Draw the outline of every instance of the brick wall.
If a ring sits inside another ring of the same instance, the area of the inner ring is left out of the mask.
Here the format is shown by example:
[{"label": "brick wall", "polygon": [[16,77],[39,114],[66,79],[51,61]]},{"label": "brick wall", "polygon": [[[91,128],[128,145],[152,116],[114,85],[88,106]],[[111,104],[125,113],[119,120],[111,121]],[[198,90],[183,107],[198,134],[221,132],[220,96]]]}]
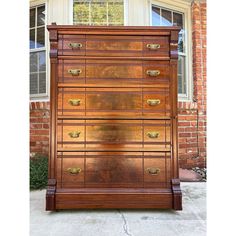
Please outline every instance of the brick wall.
[{"label": "brick wall", "polygon": [[192,34],[193,68],[193,84],[194,88],[193,93],[193,102],[179,102],[179,159],[180,167],[184,168],[201,167],[206,167],[206,3],[203,1],[193,1],[192,6]]},{"label": "brick wall", "polygon": [[[193,55],[193,82],[194,88],[193,95],[194,93],[193,102],[178,102],[179,114],[179,162],[181,168],[205,167],[206,161],[205,162],[206,156],[206,3],[199,1],[193,1],[192,6],[192,33]],[[49,102],[30,102],[30,153],[42,153],[48,155],[49,145]]]},{"label": "brick wall", "polygon": [[50,106],[49,102],[31,102],[30,105],[30,152],[31,154],[35,153],[39,153],[43,154],[48,155],[49,151],[49,117],[50,113],[49,110]]}]

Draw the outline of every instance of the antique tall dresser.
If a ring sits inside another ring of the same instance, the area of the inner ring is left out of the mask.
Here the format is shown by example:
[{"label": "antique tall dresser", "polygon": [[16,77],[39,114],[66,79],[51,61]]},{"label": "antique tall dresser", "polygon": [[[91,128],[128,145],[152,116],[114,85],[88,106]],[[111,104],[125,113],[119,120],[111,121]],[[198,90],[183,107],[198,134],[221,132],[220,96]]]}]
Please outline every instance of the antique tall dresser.
[{"label": "antique tall dresser", "polygon": [[51,106],[50,127],[50,150],[48,184],[46,196],[46,210],[90,208],[171,208],[177,210],[182,210],[182,198],[178,173],[177,124],[177,93],[178,27],[95,27],[61,26],[54,24],[48,26],[50,43],[50,71],[51,75],[50,102]]}]

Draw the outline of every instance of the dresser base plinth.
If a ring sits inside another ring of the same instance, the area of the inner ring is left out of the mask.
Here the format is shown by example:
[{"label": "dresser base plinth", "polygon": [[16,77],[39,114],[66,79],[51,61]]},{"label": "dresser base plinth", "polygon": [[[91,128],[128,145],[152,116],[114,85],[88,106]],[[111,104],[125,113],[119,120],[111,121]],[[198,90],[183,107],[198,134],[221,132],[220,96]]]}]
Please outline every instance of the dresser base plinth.
[{"label": "dresser base plinth", "polygon": [[48,182],[46,194],[46,210],[48,211],[52,211],[56,210],[56,205],[55,207],[56,200],[55,202],[56,196],[56,179],[48,179]]},{"label": "dresser base plinth", "polygon": [[58,189],[56,192],[56,196],[55,207],[57,210],[64,209],[93,209],[97,208],[104,209],[114,208],[145,209],[173,209],[177,210],[174,204],[174,195],[171,189],[107,189],[82,189],[78,190],[68,189]]}]

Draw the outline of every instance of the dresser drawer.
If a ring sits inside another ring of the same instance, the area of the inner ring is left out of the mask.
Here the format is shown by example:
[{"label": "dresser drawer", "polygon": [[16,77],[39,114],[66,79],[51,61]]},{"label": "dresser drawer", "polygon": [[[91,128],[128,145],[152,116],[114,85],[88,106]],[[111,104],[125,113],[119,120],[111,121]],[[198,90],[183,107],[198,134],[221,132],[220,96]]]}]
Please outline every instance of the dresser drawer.
[{"label": "dresser drawer", "polygon": [[137,115],[137,116],[154,117],[170,117],[170,99],[169,88],[97,88],[59,88],[58,93],[58,115],[66,115],[78,117],[86,116],[92,116],[99,117],[103,116],[112,117],[117,116],[121,117]]},{"label": "dresser drawer", "polygon": [[140,85],[150,83],[154,84],[157,83],[165,83],[169,82],[169,61],[149,61],[127,60],[114,59],[110,60],[100,60],[59,60],[58,78],[58,82],[63,83],[92,84],[96,85],[107,84],[118,85],[123,83],[130,84],[140,84]]},{"label": "dresser drawer", "polygon": [[59,36],[58,47],[58,55],[73,55],[84,56],[86,53],[86,46],[85,35],[61,35]]},{"label": "dresser drawer", "polygon": [[68,152],[70,153],[63,152],[58,153],[57,164],[57,178],[58,186],[63,188],[90,187],[164,187],[169,186],[171,177],[171,162],[170,153],[166,152],[155,152],[151,153],[145,152],[90,152]]},{"label": "dresser drawer", "polygon": [[144,179],[145,187],[149,187],[155,185],[155,183],[165,183],[170,184],[171,178],[171,160],[170,155],[169,153],[164,156],[164,155],[154,153],[150,153],[144,157]]},{"label": "dresser drawer", "polygon": [[141,56],[158,56],[169,57],[169,38],[165,36],[123,36],[87,35],[60,35],[58,47],[59,47],[59,55],[75,55],[98,56],[124,56],[128,57]]},{"label": "dresser drawer", "polygon": [[98,148],[102,149],[109,148],[120,148],[124,147],[128,148],[147,147],[159,149],[170,148],[170,121],[152,120],[80,120],[59,120],[58,123],[57,140],[58,144],[58,148]]},{"label": "dresser drawer", "polygon": [[57,162],[57,183],[58,187],[84,187],[84,175],[85,171],[84,164],[84,157],[79,158],[75,158],[75,157],[79,157],[78,153],[74,153],[70,154],[66,153],[63,155],[62,153],[58,155]]}]

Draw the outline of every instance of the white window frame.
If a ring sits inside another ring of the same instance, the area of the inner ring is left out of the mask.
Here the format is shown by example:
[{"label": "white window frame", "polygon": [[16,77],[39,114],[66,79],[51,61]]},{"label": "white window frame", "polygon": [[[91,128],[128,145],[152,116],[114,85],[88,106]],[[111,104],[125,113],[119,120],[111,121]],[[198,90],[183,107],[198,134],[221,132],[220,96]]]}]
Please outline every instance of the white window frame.
[{"label": "white window frame", "polygon": [[149,20],[149,25],[152,25],[152,5],[163,8],[169,9],[174,11],[179,12],[184,14],[184,22],[185,34],[186,34],[185,38],[186,52],[186,56],[185,58],[187,63],[186,64],[185,72],[186,80],[186,94],[178,94],[178,97],[179,101],[192,101],[193,95],[193,89],[192,68],[192,34],[191,13],[191,1],[183,0],[152,0],[150,1]]},{"label": "white window frame", "polygon": [[[74,0],[69,0],[69,24],[74,25],[73,18],[73,4]],[[123,0],[124,2],[124,26],[127,26],[128,18],[128,0]]]},{"label": "white window frame", "polygon": [[48,37],[47,28],[46,30],[48,16],[47,11],[48,13],[47,4],[47,0],[38,0],[36,1],[30,1],[30,7],[29,9],[37,7],[39,7],[42,5],[46,6],[45,7],[45,43],[44,47],[41,48],[29,49],[29,54],[32,52],[36,52],[45,51],[45,56],[46,74],[46,91],[45,93],[37,94],[30,94],[30,101],[48,101],[49,99],[49,86],[50,88],[49,79],[49,64],[48,47],[49,47],[48,42]]}]

